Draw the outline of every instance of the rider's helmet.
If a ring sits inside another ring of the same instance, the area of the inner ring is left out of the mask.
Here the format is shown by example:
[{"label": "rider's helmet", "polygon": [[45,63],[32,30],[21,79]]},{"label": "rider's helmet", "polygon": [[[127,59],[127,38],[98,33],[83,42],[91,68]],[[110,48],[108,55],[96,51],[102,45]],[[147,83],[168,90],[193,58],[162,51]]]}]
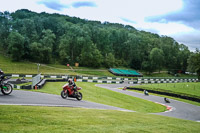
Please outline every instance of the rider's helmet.
[{"label": "rider's helmet", "polygon": [[71,84],[72,82],[71,78],[70,80],[69,78],[68,83]]},{"label": "rider's helmet", "polygon": [[0,75],[4,74],[2,70],[0,68]]}]

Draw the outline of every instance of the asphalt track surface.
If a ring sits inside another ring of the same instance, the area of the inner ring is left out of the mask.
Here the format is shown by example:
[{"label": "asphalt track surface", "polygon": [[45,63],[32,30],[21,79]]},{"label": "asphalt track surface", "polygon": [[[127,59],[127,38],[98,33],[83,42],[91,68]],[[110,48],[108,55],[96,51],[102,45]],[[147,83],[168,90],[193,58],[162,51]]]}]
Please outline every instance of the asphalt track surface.
[{"label": "asphalt track surface", "polygon": [[129,84],[109,84],[111,85],[105,84],[99,84],[95,85],[104,88],[121,93],[132,96],[140,98],[151,101],[158,103],[163,104],[171,108],[171,110],[165,112],[159,113],[155,113],[153,114],[161,115],[165,116],[178,118],[182,119],[195,121],[200,122],[200,106],[196,106],[191,104],[186,103],[175,100],[170,99],[170,103],[166,103],[164,100],[164,97],[149,95],[150,96],[146,96],[142,93],[139,93],[131,91],[125,90],[125,91],[121,89],[117,89],[117,88],[121,87],[129,86]]},{"label": "asphalt track surface", "polygon": [[4,94],[0,93],[0,105],[18,105],[37,106],[46,106],[65,107],[73,107],[82,108],[101,109],[115,110],[124,111],[130,111],[130,112],[132,111],[116,107],[106,105],[92,102],[81,100],[83,101],[79,101],[74,98],[70,98],[64,99],[59,95],[56,95],[44,93],[27,91],[19,90],[13,90],[13,92],[9,95],[2,95]]},{"label": "asphalt track surface", "polygon": [[[95,109],[112,110],[127,111],[134,112],[132,111],[116,107],[110,106],[92,102],[81,100],[83,101],[77,101],[76,99],[70,98],[66,99],[62,99],[61,96],[57,95],[43,93],[27,91],[19,90],[13,90],[13,92],[9,95],[4,95],[0,92],[0,105],[17,105],[38,106],[48,106],[65,107],[69,107],[88,108]],[[170,103],[165,103],[163,97],[150,95],[148,96],[143,95],[145,94],[129,91],[127,90],[125,91],[117,88],[126,86],[128,84],[98,84],[95,86],[98,86],[104,88],[121,93],[144,99],[158,103],[163,104],[171,108],[170,110],[165,112],[159,113],[154,113],[152,114],[160,115],[188,120],[196,121],[200,122],[200,106],[196,106],[191,104],[186,103],[170,99]]]}]

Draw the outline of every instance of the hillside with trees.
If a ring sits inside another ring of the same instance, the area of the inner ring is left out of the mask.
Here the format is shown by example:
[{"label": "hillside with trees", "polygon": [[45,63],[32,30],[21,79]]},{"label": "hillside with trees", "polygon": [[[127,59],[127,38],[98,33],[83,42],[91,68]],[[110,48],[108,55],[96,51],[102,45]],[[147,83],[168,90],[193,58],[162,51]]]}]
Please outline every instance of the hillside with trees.
[{"label": "hillside with trees", "polygon": [[12,13],[6,12],[0,12],[0,46],[3,53],[10,56],[13,61],[20,61],[25,60],[34,62],[47,63],[45,64],[59,62],[62,64],[73,64],[77,62],[82,66],[98,68],[99,67],[120,67],[118,66],[129,67],[138,70],[144,70],[150,73],[156,70],[159,71],[164,68],[168,70],[179,70],[186,71],[188,65],[187,60],[191,53],[186,45],[180,44],[170,37],[166,36],[161,36],[148,32],[138,30],[133,27],[132,26],[106,22],[102,23],[98,21],[93,21],[72,17],[66,15],[42,13],[37,13],[24,9]]}]

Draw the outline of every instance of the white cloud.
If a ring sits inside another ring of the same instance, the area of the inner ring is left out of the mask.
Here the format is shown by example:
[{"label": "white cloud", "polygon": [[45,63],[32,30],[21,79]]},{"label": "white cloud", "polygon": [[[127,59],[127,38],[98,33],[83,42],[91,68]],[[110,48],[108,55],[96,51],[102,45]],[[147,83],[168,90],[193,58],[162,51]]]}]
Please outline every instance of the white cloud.
[{"label": "white cloud", "polygon": [[181,23],[176,23],[172,22],[166,23],[160,23],[156,22],[152,23],[147,23],[143,22],[145,23],[141,23],[137,26],[144,29],[154,29],[158,31],[159,31],[158,34],[163,35],[169,35],[181,33],[190,32],[194,30],[194,29],[185,25]]},{"label": "white cloud", "polygon": [[200,31],[199,31],[195,29],[194,29],[190,32],[186,32],[169,35],[171,36],[178,42],[180,43],[187,44],[187,45],[191,51],[195,51],[196,48],[200,49]]},{"label": "white cloud", "polygon": [[[53,1],[58,2],[64,5],[68,5],[70,7],[69,8],[59,12],[55,10],[50,9],[41,4],[37,4],[43,0],[0,0],[1,4],[0,5],[1,12],[6,10],[11,12],[15,11],[19,9],[27,9],[38,12],[42,12],[45,11],[49,13],[59,13],[88,19],[92,18],[93,20],[108,21],[117,23],[120,18],[125,18],[134,21],[138,22],[143,21],[146,16],[152,16],[170,12],[172,11],[179,10],[182,6],[182,0],[175,0],[177,1],[171,0],[139,0],[66,0],[50,0]],[[94,8],[88,7],[76,9],[72,7],[73,2],[79,2],[77,1],[84,2],[84,1],[96,3],[97,6]]]},{"label": "white cloud", "polygon": [[34,11],[39,9],[35,7],[39,6],[37,4],[37,2],[39,0],[29,0],[31,1],[25,0],[14,0],[16,1],[10,0],[0,0],[0,10],[2,11],[6,11],[13,12],[19,9],[30,9],[30,10],[32,9]]}]

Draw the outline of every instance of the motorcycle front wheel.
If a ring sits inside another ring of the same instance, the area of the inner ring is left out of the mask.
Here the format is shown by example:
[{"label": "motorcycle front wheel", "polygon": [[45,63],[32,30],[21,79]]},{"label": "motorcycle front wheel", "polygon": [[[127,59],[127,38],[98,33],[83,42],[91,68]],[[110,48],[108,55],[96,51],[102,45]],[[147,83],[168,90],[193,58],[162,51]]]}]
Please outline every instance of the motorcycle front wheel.
[{"label": "motorcycle front wheel", "polygon": [[79,91],[76,98],[78,101],[82,100],[82,93],[80,92]]},{"label": "motorcycle front wheel", "polygon": [[4,84],[6,85],[2,86],[1,90],[4,95],[9,95],[13,90],[12,86],[9,84]]},{"label": "motorcycle front wheel", "polygon": [[68,93],[66,92],[65,94],[65,91],[61,91],[61,96],[64,100],[65,99],[68,97]]}]

